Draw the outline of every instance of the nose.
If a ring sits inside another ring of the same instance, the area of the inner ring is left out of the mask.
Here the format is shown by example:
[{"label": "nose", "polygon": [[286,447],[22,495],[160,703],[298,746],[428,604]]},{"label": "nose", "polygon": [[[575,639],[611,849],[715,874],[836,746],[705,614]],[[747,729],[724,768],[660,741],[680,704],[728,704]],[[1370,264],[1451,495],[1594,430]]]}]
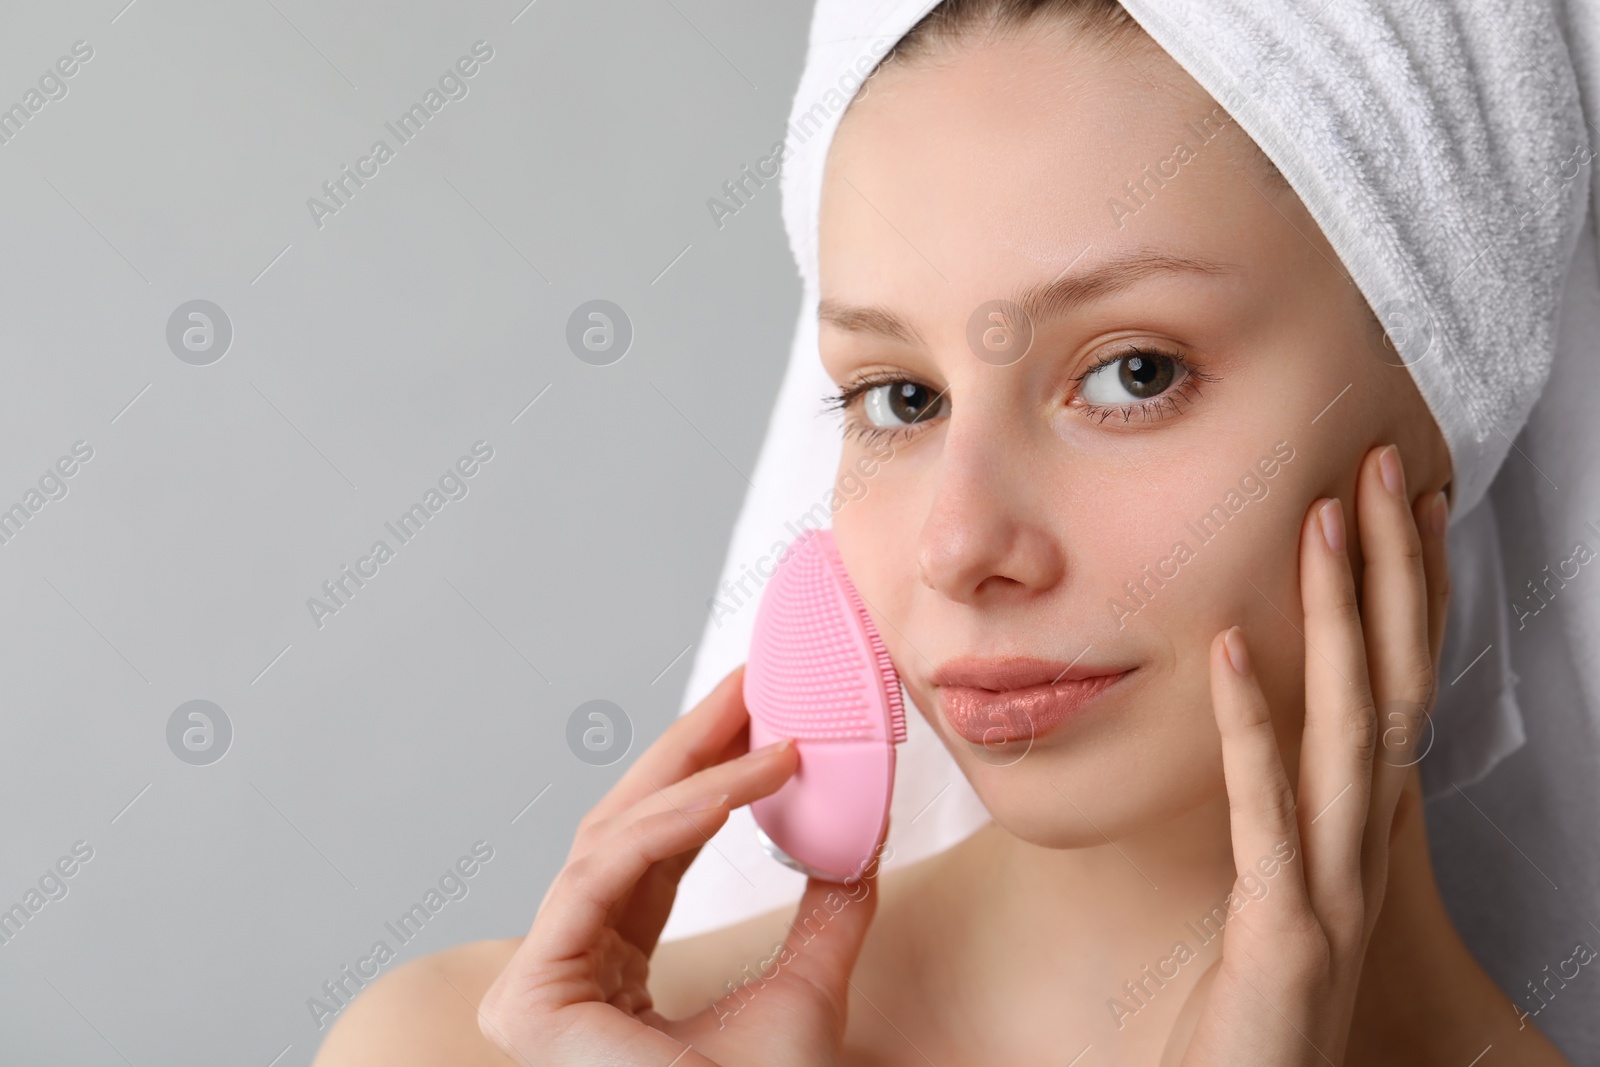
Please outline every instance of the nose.
[{"label": "nose", "polygon": [[918,562],[922,583],[953,601],[976,606],[1010,598],[1026,598],[1054,587],[1066,574],[1066,557],[1059,532],[1053,529],[1048,509],[1053,495],[1040,483],[1042,474],[1024,436],[1004,432],[995,422],[981,423],[982,415],[966,410],[977,417],[964,423],[960,413],[953,413],[944,432],[936,490],[918,539]]}]

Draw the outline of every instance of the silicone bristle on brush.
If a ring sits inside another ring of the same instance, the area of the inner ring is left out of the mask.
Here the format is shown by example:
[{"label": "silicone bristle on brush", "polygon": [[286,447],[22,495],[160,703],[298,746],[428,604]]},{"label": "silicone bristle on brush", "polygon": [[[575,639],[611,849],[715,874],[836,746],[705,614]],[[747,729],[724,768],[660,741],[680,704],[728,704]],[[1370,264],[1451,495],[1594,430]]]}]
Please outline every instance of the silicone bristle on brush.
[{"label": "silicone bristle on brush", "polygon": [[752,695],[751,712],[776,734],[814,741],[858,741],[879,738],[898,744],[907,737],[899,681],[885,647],[843,567],[828,531],[809,531],[794,543],[794,555],[782,565],[762,599],[746,679]]},{"label": "silicone bristle on brush", "polygon": [[899,681],[886,647],[872,622],[858,591],[847,580],[843,586],[853,607],[856,612],[873,653],[876,668],[886,694],[890,719],[891,741],[898,744],[905,741],[907,737],[904,711]]}]

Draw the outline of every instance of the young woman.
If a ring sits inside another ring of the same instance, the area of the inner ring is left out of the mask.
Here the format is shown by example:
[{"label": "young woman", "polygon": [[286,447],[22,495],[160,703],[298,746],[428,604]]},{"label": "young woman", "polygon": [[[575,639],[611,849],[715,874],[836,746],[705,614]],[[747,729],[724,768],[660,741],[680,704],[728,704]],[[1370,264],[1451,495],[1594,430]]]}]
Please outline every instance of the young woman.
[{"label": "young woman", "polygon": [[[680,876],[733,809],[776,791],[798,766],[792,746],[748,754],[738,670],[665,732],[585,818],[525,937],[468,945],[398,968],[342,1014],[317,1065],[969,1065],[1553,1065],[1567,1062],[1473,961],[1442,906],[1429,862],[1414,745],[1433,699],[1449,584],[1443,537],[1454,484],[1451,454],[1427,404],[1316,222],[1263,155],[1189,75],[1110,4],[1022,5],[1005,33],[985,33],[984,8],[902,39],[842,120],[827,155],[819,224],[822,360],[839,390],[847,466],[868,448],[894,447],[868,494],[836,514],[836,541],[911,695],[994,817],[991,824],[944,853],[849,886],[810,881],[799,906],[657,948]],[[1028,311],[1026,354],[997,360],[968,343],[973,314],[1001,297]],[[1210,131],[1153,195],[1108,211],[1108,201],[1200,128]]]}]

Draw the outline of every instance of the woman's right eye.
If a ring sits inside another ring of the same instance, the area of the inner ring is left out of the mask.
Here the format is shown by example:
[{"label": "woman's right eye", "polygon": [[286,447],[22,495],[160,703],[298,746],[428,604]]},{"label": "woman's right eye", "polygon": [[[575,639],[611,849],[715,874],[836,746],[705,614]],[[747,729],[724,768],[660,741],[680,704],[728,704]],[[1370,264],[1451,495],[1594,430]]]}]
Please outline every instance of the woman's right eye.
[{"label": "woman's right eye", "polygon": [[870,425],[876,428],[893,429],[927,421],[946,413],[949,403],[945,391],[936,392],[929,387],[909,380],[899,380],[871,386],[862,396],[863,413]]}]

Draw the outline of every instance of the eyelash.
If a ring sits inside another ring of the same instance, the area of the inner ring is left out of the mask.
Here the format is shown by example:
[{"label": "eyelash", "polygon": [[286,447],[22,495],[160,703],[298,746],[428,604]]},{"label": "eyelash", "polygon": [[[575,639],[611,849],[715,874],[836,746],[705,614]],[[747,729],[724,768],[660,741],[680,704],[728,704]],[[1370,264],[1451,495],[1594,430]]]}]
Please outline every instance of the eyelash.
[{"label": "eyelash", "polygon": [[[1131,344],[1107,356],[1070,380],[1079,385],[1089,376],[1104,367],[1134,357],[1169,359],[1183,371],[1183,379],[1175,386],[1156,398],[1138,403],[1123,405],[1082,405],[1098,424],[1117,415],[1124,424],[1136,418],[1145,421],[1156,421],[1178,415],[1182,402],[1193,403],[1201,395],[1200,384],[1217,382],[1217,377],[1200,370],[1179,354]],[[913,423],[898,427],[880,427],[848,418],[862,396],[878,386],[910,382],[921,384],[903,375],[880,371],[867,373],[824,399],[825,409],[845,415],[844,440],[857,438],[866,443],[875,443],[885,438],[907,437],[921,430],[921,424]]]},{"label": "eyelash", "polygon": [[836,393],[824,398],[825,409],[844,415],[843,440],[859,439],[863,444],[875,444],[886,439],[898,442],[908,437],[924,427],[917,422],[898,427],[877,427],[863,420],[850,418],[863,396],[875,387],[915,381],[902,375],[890,372],[879,371],[866,373],[843,387]]},{"label": "eyelash", "polygon": [[1124,423],[1130,422],[1135,415],[1143,421],[1153,421],[1176,416],[1181,410],[1180,400],[1192,404],[1201,394],[1200,383],[1211,384],[1218,380],[1216,376],[1204,372],[1177,353],[1133,345],[1108,355],[1071,380],[1080,385],[1085,378],[1104,367],[1134,357],[1158,357],[1170,360],[1184,372],[1183,379],[1175,386],[1159,396],[1141,403],[1122,405],[1083,405],[1098,424],[1115,415],[1119,415]]}]

